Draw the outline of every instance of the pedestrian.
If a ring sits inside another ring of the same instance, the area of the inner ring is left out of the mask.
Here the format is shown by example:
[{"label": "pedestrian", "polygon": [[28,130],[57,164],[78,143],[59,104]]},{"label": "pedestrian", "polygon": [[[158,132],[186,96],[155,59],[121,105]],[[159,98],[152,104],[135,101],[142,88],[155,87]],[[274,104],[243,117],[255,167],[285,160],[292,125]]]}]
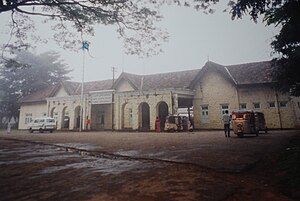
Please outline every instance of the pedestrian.
[{"label": "pedestrian", "polygon": [[12,123],[8,122],[7,127],[7,133],[8,135],[11,131],[11,124]]},{"label": "pedestrian", "polygon": [[91,119],[90,121],[89,116],[87,116],[86,121],[86,130],[90,130],[90,129]]},{"label": "pedestrian", "polygon": [[155,130],[156,132],[160,132],[161,130],[160,123],[160,119],[157,115],[155,122]]},{"label": "pedestrian", "polygon": [[224,126],[225,137],[230,137],[230,124],[231,118],[228,112],[228,110],[226,110],[225,113],[224,113],[222,118]]}]

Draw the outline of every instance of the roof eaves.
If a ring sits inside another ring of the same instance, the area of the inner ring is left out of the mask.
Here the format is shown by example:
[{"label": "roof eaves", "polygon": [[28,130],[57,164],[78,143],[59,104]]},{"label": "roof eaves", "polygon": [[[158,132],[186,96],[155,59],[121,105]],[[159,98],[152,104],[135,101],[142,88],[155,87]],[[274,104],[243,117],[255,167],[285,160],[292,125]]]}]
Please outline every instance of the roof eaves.
[{"label": "roof eaves", "polygon": [[235,84],[235,85],[239,84],[237,82],[229,71],[227,67],[226,66],[224,67],[226,71],[232,80]]}]

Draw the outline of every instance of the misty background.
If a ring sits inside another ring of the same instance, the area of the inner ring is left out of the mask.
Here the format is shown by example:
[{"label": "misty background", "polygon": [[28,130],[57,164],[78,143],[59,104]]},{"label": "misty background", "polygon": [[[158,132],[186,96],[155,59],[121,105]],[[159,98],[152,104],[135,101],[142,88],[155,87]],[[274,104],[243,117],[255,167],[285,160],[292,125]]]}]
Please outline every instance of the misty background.
[{"label": "misty background", "polygon": [[[225,65],[229,65],[269,60],[272,59],[272,50],[270,46],[272,39],[278,32],[278,28],[267,26],[263,23],[261,17],[256,24],[247,16],[242,19],[231,20],[231,14],[222,12],[226,7],[222,2],[213,8],[217,11],[213,14],[208,14],[189,8],[173,6],[164,6],[161,12],[164,18],[159,26],[170,34],[168,42],[163,43],[162,47],[164,52],[159,55],[148,58],[142,58],[132,55],[126,55],[123,45],[122,40],[115,31],[116,27],[112,26],[97,25],[95,28],[96,32],[94,37],[84,38],[90,42],[89,53],[85,55],[85,61],[83,58],[83,52],[79,46],[77,52],[63,49],[50,40],[47,44],[38,44],[36,49],[31,52],[38,54],[51,50],[59,52],[61,57],[69,67],[74,70],[70,74],[73,81],[81,81],[82,77],[82,67],[85,66],[85,75],[84,80],[88,81],[112,79],[112,67],[117,68],[116,77],[123,71],[138,74],[152,74],[195,69],[201,68],[208,60]],[[9,39],[9,27],[5,26],[10,19],[10,15],[2,14],[0,21],[1,30],[0,35],[1,43],[6,43]],[[52,33],[48,24],[38,24],[37,34],[44,36],[52,37]]]}]

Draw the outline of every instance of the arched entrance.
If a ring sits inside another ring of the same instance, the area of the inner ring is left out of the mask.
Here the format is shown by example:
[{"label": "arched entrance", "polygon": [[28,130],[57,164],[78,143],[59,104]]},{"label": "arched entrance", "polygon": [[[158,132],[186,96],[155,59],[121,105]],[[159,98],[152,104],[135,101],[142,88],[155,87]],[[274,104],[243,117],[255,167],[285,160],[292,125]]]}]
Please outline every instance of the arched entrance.
[{"label": "arched entrance", "polygon": [[56,123],[56,127],[57,127],[58,121],[58,112],[57,112],[55,107],[51,109],[50,113],[50,117],[54,118]]},{"label": "arched entrance", "polygon": [[62,112],[62,123],[61,125],[62,129],[69,129],[70,122],[69,113],[67,109],[67,107],[65,107]]},{"label": "arched entrance", "polygon": [[75,108],[74,115],[74,127],[75,129],[79,129],[80,125],[81,108],[82,107],[78,106]]},{"label": "arched entrance", "polygon": [[169,112],[168,111],[168,107],[167,103],[162,101],[163,102],[159,102],[157,105],[157,116],[159,117],[160,121],[160,128],[162,132],[164,130],[165,120],[167,115],[168,117]]},{"label": "arched entrance", "polygon": [[148,104],[144,102],[140,104],[139,109],[139,126],[140,130],[145,131],[146,131],[150,130],[150,108]]},{"label": "arched entrance", "polygon": [[122,121],[121,123],[122,129],[132,129],[133,120],[133,116],[132,109],[131,105],[127,103],[125,103],[124,105],[123,103],[122,110],[122,117],[121,121]]}]

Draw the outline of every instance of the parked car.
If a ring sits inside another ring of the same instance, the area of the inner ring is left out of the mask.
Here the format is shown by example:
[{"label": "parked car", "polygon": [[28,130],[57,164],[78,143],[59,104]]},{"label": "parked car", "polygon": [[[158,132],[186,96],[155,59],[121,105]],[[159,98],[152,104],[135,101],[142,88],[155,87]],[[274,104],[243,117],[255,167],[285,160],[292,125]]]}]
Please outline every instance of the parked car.
[{"label": "parked car", "polygon": [[267,129],[265,120],[264,115],[262,112],[244,111],[238,111],[232,113],[232,127],[235,134],[239,137],[243,137],[244,134],[254,134],[258,135],[259,131],[263,131],[267,134]]},{"label": "parked car", "polygon": [[32,133],[35,131],[39,131],[41,133],[45,131],[49,131],[51,134],[55,129],[56,131],[56,123],[54,118],[48,117],[42,117],[40,118],[35,118],[29,123],[28,128],[29,132]]}]

